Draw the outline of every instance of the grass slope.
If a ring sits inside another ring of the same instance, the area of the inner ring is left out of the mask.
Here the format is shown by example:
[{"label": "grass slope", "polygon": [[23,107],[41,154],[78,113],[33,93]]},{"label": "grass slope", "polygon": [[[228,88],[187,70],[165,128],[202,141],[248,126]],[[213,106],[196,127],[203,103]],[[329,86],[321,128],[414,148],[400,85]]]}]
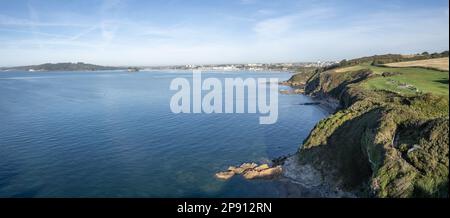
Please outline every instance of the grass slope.
[{"label": "grass slope", "polygon": [[449,96],[449,75],[448,71],[446,72],[430,69],[410,67],[401,68],[395,67],[374,66],[368,63],[362,64],[350,67],[336,69],[335,71],[339,73],[368,69],[377,75],[381,75],[384,73],[391,73],[393,76],[381,76],[372,78],[364,82],[363,87],[374,90],[384,90],[393,92],[404,95],[413,95],[419,93],[430,93],[443,96]]}]

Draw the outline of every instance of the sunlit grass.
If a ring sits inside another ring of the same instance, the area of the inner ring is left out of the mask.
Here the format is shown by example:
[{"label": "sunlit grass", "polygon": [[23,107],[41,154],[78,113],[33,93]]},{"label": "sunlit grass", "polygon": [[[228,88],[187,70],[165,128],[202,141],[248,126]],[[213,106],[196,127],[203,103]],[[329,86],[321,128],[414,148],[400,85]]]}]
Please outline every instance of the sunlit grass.
[{"label": "sunlit grass", "polygon": [[385,77],[375,77],[367,80],[362,83],[363,87],[375,90],[385,90],[394,92],[405,95],[412,95],[418,93],[430,93],[443,96],[449,96],[449,72],[444,72],[430,69],[410,67],[405,68],[373,66],[368,63],[345,68],[337,69],[336,72],[353,71],[364,69],[370,69],[376,74],[381,74],[385,72],[398,73],[394,75]]}]

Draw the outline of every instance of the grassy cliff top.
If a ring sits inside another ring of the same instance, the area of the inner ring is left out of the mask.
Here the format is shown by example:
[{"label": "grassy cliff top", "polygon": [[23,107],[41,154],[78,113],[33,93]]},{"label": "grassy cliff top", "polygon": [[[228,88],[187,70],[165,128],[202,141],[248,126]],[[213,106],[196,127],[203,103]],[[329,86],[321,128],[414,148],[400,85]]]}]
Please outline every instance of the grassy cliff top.
[{"label": "grassy cliff top", "polygon": [[429,93],[449,97],[449,71],[441,71],[417,67],[398,67],[376,66],[372,65],[369,63],[363,63],[355,66],[337,69],[334,71],[344,73],[350,71],[355,71],[364,69],[368,69],[380,76],[371,78],[363,83],[363,87],[375,90],[384,90],[393,92],[404,95],[412,95],[418,93]]}]

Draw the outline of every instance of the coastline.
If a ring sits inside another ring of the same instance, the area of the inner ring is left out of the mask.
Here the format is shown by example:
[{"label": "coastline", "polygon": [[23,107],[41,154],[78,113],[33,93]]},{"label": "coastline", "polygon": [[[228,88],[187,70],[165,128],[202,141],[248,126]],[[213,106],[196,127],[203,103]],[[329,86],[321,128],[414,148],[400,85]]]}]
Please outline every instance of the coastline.
[{"label": "coastline", "polygon": [[[448,146],[448,100],[441,96],[430,94],[420,94],[413,96],[405,96],[398,93],[381,90],[366,89],[362,84],[369,79],[381,76],[368,69],[364,69],[356,71],[339,71],[335,70],[319,71],[312,74],[298,73],[282,84],[289,85],[293,89],[292,93],[299,93],[310,96],[317,102],[319,106],[330,112],[329,116],[317,123],[296,153],[284,159],[283,164],[286,172],[283,174],[294,183],[308,184],[311,180],[319,184],[324,184],[324,190],[336,190],[331,192],[324,192],[330,197],[394,197],[398,198],[423,197],[448,197]],[[302,178],[302,174],[310,175],[308,179]],[[430,159],[435,162],[424,161]]]},{"label": "coastline", "polygon": [[[285,189],[281,197],[303,197],[310,198],[308,197],[342,198],[354,198],[358,196],[355,193],[350,191],[345,191],[338,187],[337,183],[330,177],[318,170],[310,164],[301,162],[298,151],[296,153],[279,157],[271,161],[276,165],[281,165],[283,169],[282,177],[278,178],[283,185],[283,189]],[[331,116],[338,111],[341,106],[338,99],[326,95],[314,96],[304,93],[303,89],[298,87],[291,87],[294,91],[288,94],[301,94],[310,97],[318,108],[325,111],[329,115],[323,119],[325,119]],[[289,86],[285,82],[283,85]],[[297,90],[302,89],[302,92]],[[313,129],[309,132],[311,133]]]}]

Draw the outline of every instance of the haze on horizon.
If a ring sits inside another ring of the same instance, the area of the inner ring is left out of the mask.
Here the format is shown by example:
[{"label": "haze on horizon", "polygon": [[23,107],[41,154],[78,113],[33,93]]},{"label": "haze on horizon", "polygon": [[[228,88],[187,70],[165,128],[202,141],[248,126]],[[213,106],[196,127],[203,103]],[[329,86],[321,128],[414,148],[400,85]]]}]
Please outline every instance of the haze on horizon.
[{"label": "haze on horizon", "polygon": [[397,53],[440,52],[449,48],[449,8],[447,0],[420,1],[416,0],[407,1],[353,0],[344,1],[326,0],[283,0],[279,1],[261,0],[222,0],[212,1],[190,0],[147,1],[133,0],[90,0],[68,1],[49,0],[45,1],[33,0],[22,0],[12,1],[0,0],[0,66],[11,66],[37,64],[52,62],[83,62],[107,65],[157,65],[274,62],[288,62],[345,59],[376,54]]}]

